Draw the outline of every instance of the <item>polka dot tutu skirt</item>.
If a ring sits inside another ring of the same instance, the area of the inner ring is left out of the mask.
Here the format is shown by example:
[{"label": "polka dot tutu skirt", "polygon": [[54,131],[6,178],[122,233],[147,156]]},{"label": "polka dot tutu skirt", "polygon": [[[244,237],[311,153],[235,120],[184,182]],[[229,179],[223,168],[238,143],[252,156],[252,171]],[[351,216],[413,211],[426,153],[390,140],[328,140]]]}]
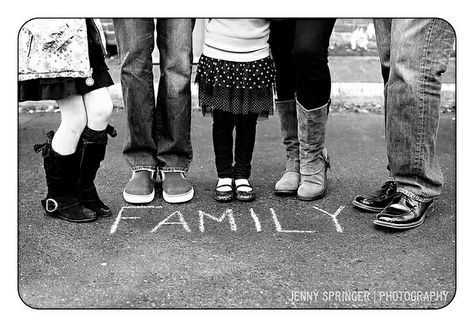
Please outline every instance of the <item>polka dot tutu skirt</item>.
[{"label": "polka dot tutu skirt", "polygon": [[196,81],[199,85],[199,102],[204,115],[215,110],[220,110],[237,114],[259,113],[265,116],[273,113],[273,86],[275,78],[275,72],[273,63],[270,57],[255,61],[247,62],[235,62],[211,58],[206,56],[202,55],[199,61],[196,77]]}]

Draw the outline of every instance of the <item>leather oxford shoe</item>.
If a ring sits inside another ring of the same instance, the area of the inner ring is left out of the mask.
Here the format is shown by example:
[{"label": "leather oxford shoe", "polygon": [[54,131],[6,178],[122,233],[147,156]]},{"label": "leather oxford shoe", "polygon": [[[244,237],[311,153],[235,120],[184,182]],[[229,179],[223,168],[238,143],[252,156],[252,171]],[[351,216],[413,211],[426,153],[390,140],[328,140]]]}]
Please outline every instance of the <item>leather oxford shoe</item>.
[{"label": "leather oxford shoe", "polygon": [[423,223],[427,215],[431,213],[433,209],[434,200],[427,202],[420,202],[410,198],[403,193],[397,192],[393,198],[391,203],[381,212],[376,217],[373,223],[376,225],[394,229],[408,229],[416,227]]},{"label": "leather oxford shoe", "polygon": [[386,181],[380,189],[368,195],[359,195],[355,197],[352,203],[356,207],[363,210],[373,212],[381,212],[392,200],[396,192],[397,185],[395,181]]}]

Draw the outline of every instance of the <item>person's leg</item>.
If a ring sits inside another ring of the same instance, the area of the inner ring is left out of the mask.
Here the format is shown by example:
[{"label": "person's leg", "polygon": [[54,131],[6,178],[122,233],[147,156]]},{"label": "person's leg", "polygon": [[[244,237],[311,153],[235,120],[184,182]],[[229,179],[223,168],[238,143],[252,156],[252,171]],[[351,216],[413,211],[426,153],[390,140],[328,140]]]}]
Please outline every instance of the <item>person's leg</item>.
[{"label": "person's leg", "polygon": [[274,20],[271,22],[270,29],[269,43],[276,71],[276,87],[277,99],[280,101],[294,100],[295,88],[294,72],[292,64],[292,53],[295,36],[296,19],[285,19],[283,20]]},{"label": "person's leg", "polygon": [[82,96],[76,95],[61,100],[57,100],[61,113],[61,123],[56,133],[51,131],[47,135],[48,140],[43,144],[39,144],[35,145],[35,151],[42,151],[48,191],[46,197],[42,202],[43,207],[48,215],[73,222],[86,222],[95,220],[96,216],[92,214],[88,214],[84,212],[84,208],[78,198],[77,191],[77,187],[79,176],[81,146],[78,142],[86,124],[86,113],[82,99]]},{"label": "person's leg", "polygon": [[[384,109],[386,112],[387,104],[387,84],[390,72],[390,59],[391,37],[391,33],[392,19],[374,19],[374,23],[377,45],[381,66],[381,71],[384,84]],[[377,213],[383,210],[392,200],[395,195],[397,187],[396,185],[396,181],[390,176],[380,189],[367,194],[357,195],[352,202],[355,207],[363,210]],[[385,120],[384,130],[386,131],[386,126],[387,116],[385,112],[384,116]],[[390,171],[389,165],[387,165],[388,170]]]},{"label": "person's leg", "polygon": [[233,132],[235,124],[235,119],[232,113],[214,109],[212,113],[213,119],[212,132],[212,136],[215,159],[215,163],[218,179],[214,195],[214,199],[220,202],[227,202],[233,200],[234,196],[233,187],[233,177],[234,179],[233,162],[234,158],[233,151]]},{"label": "person's leg", "polygon": [[336,19],[298,19],[296,23],[294,48],[293,51],[293,65],[295,70],[296,82],[296,91],[298,102],[305,108],[309,109],[322,107],[328,103],[330,97],[331,87],[331,80],[330,71],[328,65],[328,50],[330,38]]},{"label": "person's leg", "polygon": [[127,126],[123,151],[123,155],[134,171],[143,168],[155,169],[157,163],[155,158],[156,146],[153,137],[153,122],[155,114],[155,107],[152,56],[154,45],[154,19],[114,19],[114,26],[121,63],[121,80],[123,99],[127,117]]},{"label": "person's leg", "polygon": [[83,99],[87,115],[87,125],[82,135],[81,140],[83,144],[82,149],[80,172],[80,176],[78,184],[79,196],[84,206],[94,211],[98,217],[110,216],[111,212],[110,208],[103,203],[99,198],[94,182],[99,167],[105,156],[106,148],[108,140],[108,133],[115,138],[116,132],[108,123],[112,112],[113,106],[108,89],[105,87],[90,92],[84,95]]},{"label": "person's leg", "polygon": [[392,33],[390,59],[391,63],[389,79],[387,83],[387,150],[391,172],[397,183],[397,194],[390,205],[378,215],[375,224],[396,228],[411,228],[420,225],[432,207],[433,200],[441,194],[443,176],[435,156],[437,133],[439,118],[441,87],[441,75],[445,72],[454,42],[454,31],[446,21],[439,19],[393,19],[392,24]]},{"label": "person's leg", "polygon": [[238,115],[236,123],[235,157],[234,174],[234,179],[248,179],[251,174],[251,161],[252,159],[255,141],[257,120],[259,115],[254,113],[250,113],[245,115]]},{"label": "person's leg", "polygon": [[281,133],[286,151],[286,158],[285,171],[283,175],[277,182],[274,189],[276,195],[289,195],[296,194],[300,181],[300,177],[299,173],[300,169],[299,150],[298,133],[295,98],[294,100],[295,91],[294,70],[292,64],[292,52],[294,43],[296,19],[284,19],[284,20],[271,21],[269,42],[275,66],[276,74],[276,87],[277,99],[275,102],[275,108],[280,120]]},{"label": "person's leg", "polygon": [[[381,66],[381,72],[384,84],[384,127],[386,132],[387,115],[386,113],[387,103],[387,83],[389,78],[390,72],[390,54],[392,31],[392,18],[382,18],[380,19],[374,19],[374,26],[376,38],[376,43],[379,55]],[[394,181],[390,174],[389,181]],[[390,168],[387,163],[387,168],[390,172]]]},{"label": "person's leg", "polygon": [[121,63],[121,78],[123,98],[127,119],[127,125],[123,150],[124,157],[134,171],[132,177],[125,187],[123,195],[126,201],[132,203],[148,203],[154,199],[154,183],[152,178],[157,166],[156,152],[157,150],[154,137],[155,103],[153,73],[152,54],[154,47],[154,19],[113,19],[114,26]]},{"label": "person's leg", "polygon": [[255,142],[257,120],[260,114],[252,113],[244,115],[238,115],[236,123],[235,159],[234,172],[237,199],[241,201],[253,201],[255,198],[255,194],[248,180],[251,174],[251,163]]},{"label": "person's leg", "polygon": [[235,122],[234,115],[231,113],[218,110],[214,110],[212,114],[213,116],[212,135],[215,158],[215,162],[218,178],[234,178],[233,162],[234,158],[233,153],[233,133]]},{"label": "person's leg", "polygon": [[445,72],[450,55],[453,49],[454,39],[454,32],[452,28],[446,21],[439,19],[395,19],[392,24],[391,67],[390,76],[387,86],[387,150],[391,169],[394,177],[398,182],[399,190],[421,201],[427,201],[440,195],[443,180],[441,171],[435,156],[435,151],[439,118],[441,91],[441,76]]},{"label": "person's leg", "polygon": [[193,54],[192,53],[192,33],[194,25],[194,19],[157,19],[157,42],[160,53],[160,79],[157,103],[156,129],[157,155],[160,169],[166,171],[178,171],[187,172],[192,158],[192,147],[190,137],[191,115],[191,90],[190,86]]},{"label": "person's leg", "polygon": [[61,119],[60,125],[54,135],[52,142],[52,146],[53,150],[62,155],[69,155],[75,153],[78,145],[79,139],[87,123],[87,116],[82,97],[79,95],[75,95],[62,99],[56,101],[60,109]]},{"label": "person's leg", "polygon": [[329,109],[331,85],[331,81],[328,63],[328,53],[329,41],[335,21],[335,19],[298,19],[296,25],[295,41],[293,52],[293,63],[296,73],[296,103],[297,113],[301,179],[297,193],[300,200],[313,200],[325,195],[327,186],[326,171],[329,166],[329,158],[325,149],[325,132]]},{"label": "person's leg", "polygon": [[190,87],[192,64],[192,33],[195,21],[194,19],[157,19],[157,42],[160,54],[160,79],[157,103],[157,113],[155,119],[155,138],[157,146],[157,153],[158,167],[162,173],[163,183],[163,197],[167,202],[179,203],[191,200],[194,194],[194,190],[185,175],[189,168],[193,154],[190,136],[191,120],[191,91]]}]

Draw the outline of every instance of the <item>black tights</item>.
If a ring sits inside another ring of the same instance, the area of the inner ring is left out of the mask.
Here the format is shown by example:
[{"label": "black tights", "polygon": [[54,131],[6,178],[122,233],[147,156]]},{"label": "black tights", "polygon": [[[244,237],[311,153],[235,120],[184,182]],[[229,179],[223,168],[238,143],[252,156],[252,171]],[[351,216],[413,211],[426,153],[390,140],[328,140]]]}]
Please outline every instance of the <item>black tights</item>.
[{"label": "black tights", "polygon": [[331,86],[331,78],[328,63],[328,50],[330,38],[336,19],[289,19],[272,21],[269,41],[276,68],[276,87],[278,100],[283,101],[293,99],[296,92],[297,99],[305,108],[310,109],[320,107],[326,104],[330,98]]},{"label": "black tights", "polygon": [[[213,110],[213,127],[212,132],[215,156],[215,162],[219,179],[221,178],[249,179],[251,172],[251,163],[255,140],[257,119],[259,115],[253,113],[236,115],[232,113],[219,110]],[[236,131],[235,144],[235,158],[233,154],[233,134],[234,126]],[[234,158],[236,164],[233,165]]]}]

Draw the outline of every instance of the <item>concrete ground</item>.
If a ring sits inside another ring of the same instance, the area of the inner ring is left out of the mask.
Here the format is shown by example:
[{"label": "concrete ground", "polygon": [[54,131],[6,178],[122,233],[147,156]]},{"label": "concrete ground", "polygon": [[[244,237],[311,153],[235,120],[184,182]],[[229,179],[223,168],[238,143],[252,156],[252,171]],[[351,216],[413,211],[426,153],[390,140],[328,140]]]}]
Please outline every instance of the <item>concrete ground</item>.
[{"label": "concrete ground", "polygon": [[193,111],[192,130],[194,158],[188,177],[196,188],[196,196],[189,204],[173,205],[164,202],[157,186],[158,196],[149,206],[131,207],[122,199],[122,190],[131,174],[121,155],[124,132],[124,110],[116,110],[110,123],[118,129],[119,137],[110,140],[107,154],[97,178],[98,191],[113,211],[113,217],[86,224],[74,224],[46,217],[39,203],[46,191],[41,155],[32,152],[33,143],[41,142],[43,133],[56,128],[59,121],[59,113],[19,114],[19,122],[18,283],[19,295],[26,304],[35,308],[339,308],[442,308],[451,301],[456,291],[456,224],[455,117],[453,113],[442,113],[440,122],[437,153],[445,179],[444,194],[437,202],[433,213],[421,227],[403,232],[391,232],[373,228],[374,214],[361,212],[350,206],[354,196],[378,188],[387,178],[383,115],[373,113],[331,112],[326,140],[333,166],[329,172],[329,191],[322,200],[303,202],[293,199],[273,196],[273,186],[283,170],[284,149],[281,143],[277,116],[259,123],[251,180],[257,192],[257,201],[247,204],[235,202],[228,204],[217,203],[211,198],[216,179],[210,130],[212,121]]}]

